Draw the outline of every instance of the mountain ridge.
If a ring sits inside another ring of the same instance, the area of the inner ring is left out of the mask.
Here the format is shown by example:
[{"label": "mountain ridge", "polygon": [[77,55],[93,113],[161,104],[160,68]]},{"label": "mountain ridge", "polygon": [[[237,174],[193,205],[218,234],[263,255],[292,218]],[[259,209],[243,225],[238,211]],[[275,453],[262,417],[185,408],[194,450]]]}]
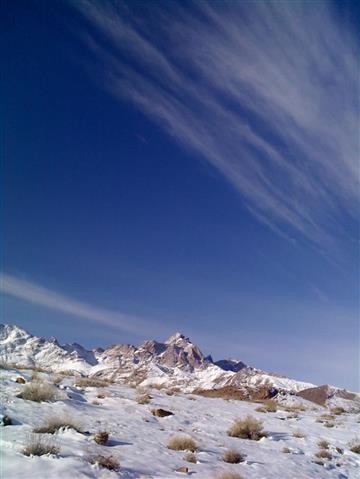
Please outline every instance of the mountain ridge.
[{"label": "mountain ridge", "polygon": [[210,356],[205,357],[199,347],[191,342],[190,338],[177,331],[163,342],[152,340],[145,340],[138,346],[120,343],[104,348],[95,348],[88,350],[77,343],[60,345],[56,338],[45,339],[33,335],[17,325],[0,324],[0,361],[14,363],[29,367],[41,367],[57,372],[63,370],[71,371],[77,374],[101,377],[117,381],[121,381],[138,386],[156,385],[160,387],[178,388],[187,391],[228,388],[234,388],[244,391],[259,389],[267,391],[280,391],[295,394],[303,390],[317,387],[313,384],[266,372],[249,366],[237,359],[224,359],[214,362]]}]

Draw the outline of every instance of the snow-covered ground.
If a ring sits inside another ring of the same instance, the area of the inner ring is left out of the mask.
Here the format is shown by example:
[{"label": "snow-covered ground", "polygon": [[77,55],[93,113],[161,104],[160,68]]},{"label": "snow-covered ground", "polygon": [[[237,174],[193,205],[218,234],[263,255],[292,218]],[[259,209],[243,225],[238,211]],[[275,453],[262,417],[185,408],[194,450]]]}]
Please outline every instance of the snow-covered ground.
[{"label": "snow-covered ground", "polygon": [[[238,472],[243,479],[306,479],[323,478],[354,479],[360,476],[360,456],[350,451],[349,444],[356,439],[360,440],[360,412],[355,410],[353,402],[342,400],[343,407],[353,412],[336,416],[334,427],[328,428],[316,420],[321,414],[330,413],[328,409],[294,397],[285,400],[305,404],[306,410],[297,412],[298,416],[280,409],[274,413],[263,413],[255,411],[259,404],[249,402],[206,398],[189,394],[166,395],[166,390],[151,389],[151,403],[142,405],[135,402],[139,392],[122,384],[114,384],[101,389],[93,388],[79,389],[73,386],[75,377],[66,377],[57,385],[60,401],[39,403],[15,397],[25,386],[14,381],[21,375],[27,382],[31,380],[31,370],[2,369],[0,373],[1,413],[12,418],[13,425],[0,426],[1,466],[0,477],[6,479],[20,479],[133,478],[179,478],[187,475],[176,471],[181,465],[189,468],[189,476],[199,479],[210,479],[224,471]],[[54,435],[44,434],[60,448],[58,455],[36,457],[27,457],[21,452],[31,437],[34,428],[41,426],[48,417],[70,417],[82,426],[83,434],[70,429],[61,430]],[[226,432],[236,418],[242,418],[248,414],[262,420],[268,436],[258,441],[229,437]],[[196,442],[198,447],[196,464],[186,462],[184,458],[185,452],[169,450],[166,445],[169,438],[176,434],[189,434]],[[111,471],[89,463],[88,458],[99,454],[112,456],[121,463],[118,472]],[[314,455],[319,449],[318,440],[327,440],[332,460],[325,460],[325,465],[316,465]],[[226,449],[234,449],[246,455],[246,461],[239,464],[225,464],[222,457]],[[97,445],[91,434],[104,430],[110,432],[110,440],[106,446]],[[160,407],[173,412],[173,416],[158,418],[151,415],[151,409]],[[46,373],[40,373],[41,379],[50,381],[53,377]],[[292,436],[299,431],[305,434],[303,438]],[[285,447],[290,449],[290,453],[281,452]],[[339,452],[335,449],[340,447],[344,452]]]}]

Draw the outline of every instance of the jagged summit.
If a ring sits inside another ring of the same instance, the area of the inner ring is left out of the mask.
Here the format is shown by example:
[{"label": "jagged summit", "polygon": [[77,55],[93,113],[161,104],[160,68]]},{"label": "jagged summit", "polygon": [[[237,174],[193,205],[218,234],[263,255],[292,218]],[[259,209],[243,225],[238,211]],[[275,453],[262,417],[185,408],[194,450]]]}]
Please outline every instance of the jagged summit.
[{"label": "jagged summit", "polygon": [[168,338],[165,342],[165,344],[173,344],[184,340],[188,342],[190,342],[189,338],[186,337],[186,336],[179,332],[176,332]]}]

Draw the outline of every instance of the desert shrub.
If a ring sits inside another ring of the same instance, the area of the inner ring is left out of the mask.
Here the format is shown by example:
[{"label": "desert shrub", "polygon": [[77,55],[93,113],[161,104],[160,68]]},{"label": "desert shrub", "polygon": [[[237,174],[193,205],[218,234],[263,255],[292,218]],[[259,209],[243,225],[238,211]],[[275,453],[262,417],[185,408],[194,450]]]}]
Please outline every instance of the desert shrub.
[{"label": "desert shrub", "polygon": [[75,386],[78,387],[83,388],[92,387],[96,388],[105,387],[111,384],[111,381],[103,379],[92,377],[88,377],[86,378],[80,378],[75,381]]},{"label": "desert shrub", "polygon": [[57,385],[61,383],[64,377],[63,376],[58,374],[54,374],[51,379],[52,383],[55,385]]},{"label": "desert shrub", "polygon": [[257,408],[256,409],[257,412],[269,413],[276,412],[277,410],[277,404],[275,401],[271,400],[268,400],[263,402],[263,405]]},{"label": "desert shrub", "polygon": [[305,436],[305,434],[301,431],[297,430],[299,431],[295,431],[293,434],[293,437],[296,438],[304,438]]},{"label": "desert shrub", "polygon": [[180,451],[187,451],[194,452],[197,450],[197,446],[195,441],[189,436],[183,435],[178,435],[170,438],[166,446],[170,449]]},{"label": "desert shrub", "polygon": [[190,452],[186,454],[183,459],[186,461],[190,463],[194,463],[195,464],[197,463],[197,459],[195,454],[191,452]]},{"label": "desert shrub", "polygon": [[93,436],[94,441],[98,444],[101,445],[106,445],[108,441],[109,437],[109,433],[105,431],[99,431],[101,432],[96,432]]},{"label": "desert shrub", "polygon": [[119,469],[120,465],[118,461],[111,456],[110,456],[99,455],[88,458],[89,463],[92,464],[96,464],[100,466],[109,470],[116,471]]},{"label": "desert shrub", "polygon": [[358,441],[353,441],[350,445],[350,451],[357,454],[360,454],[360,442]]},{"label": "desert shrub", "polygon": [[291,450],[287,447],[283,447],[282,450],[283,453],[291,453]]},{"label": "desert shrub", "polygon": [[335,418],[335,416],[330,414],[321,414],[316,420],[316,422],[323,423],[325,423],[327,421],[333,421]]},{"label": "desert shrub", "polygon": [[244,461],[245,460],[245,456],[242,454],[234,450],[228,450],[224,452],[223,459],[224,462],[233,464],[237,464]]},{"label": "desert shrub", "polygon": [[59,448],[51,441],[47,438],[35,435],[30,435],[27,445],[23,448],[22,453],[27,456],[40,456],[48,454],[52,454],[55,455],[59,453]]},{"label": "desert shrub", "polygon": [[297,419],[299,417],[298,414],[299,413],[290,413],[292,414],[287,414],[289,415],[285,418],[288,419]]},{"label": "desert shrub", "polygon": [[42,433],[55,434],[58,430],[63,429],[72,429],[82,434],[82,427],[76,422],[71,418],[67,416],[61,417],[50,417],[45,421],[43,425],[39,427],[34,429],[34,433]]},{"label": "desert shrub", "polygon": [[53,386],[48,383],[37,381],[39,382],[28,383],[24,385],[22,391],[16,396],[22,399],[27,400],[38,402],[52,402],[57,400],[57,390]]},{"label": "desert shrub", "polygon": [[319,440],[317,444],[320,449],[329,449],[329,442],[325,440]]},{"label": "desert shrub", "polygon": [[218,474],[213,478],[216,479],[243,479],[243,477],[239,474],[235,472],[230,471],[226,471]]},{"label": "desert shrub", "polygon": [[302,404],[292,404],[294,405],[289,405],[284,407],[284,411],[292,413],[293,412],[297,412],[302,411],[302,412],[306,411],[306,407]]},{"label": "desert shrub", "polygon": [[137,396],[136,401],[138,404],[142,405],[150,403],[150,402],[152,398],[148,393],[144,393]]},{"label": "desert shrub", "polygon": [[230,437],[234,437],[246,439],[256,440],[260,440],[261,438],[266,436],[266,434],[263,430],[262,421],[256,419],[249,415],[243,419],[237,419],[230,428],[227,433]]},{"label": "desert shrub", "polygon": [[340,415],[346,413],[346,411],[343,407],[337,406],[331,409],[331,413],[334,415]]},{"label": "desert shrub", "polygon": [[317,458],[322,459],[326,459],[330,460],[332,459],[332,455],[326,450],[324,449],[322,449],[316,453],[315,456]]}]

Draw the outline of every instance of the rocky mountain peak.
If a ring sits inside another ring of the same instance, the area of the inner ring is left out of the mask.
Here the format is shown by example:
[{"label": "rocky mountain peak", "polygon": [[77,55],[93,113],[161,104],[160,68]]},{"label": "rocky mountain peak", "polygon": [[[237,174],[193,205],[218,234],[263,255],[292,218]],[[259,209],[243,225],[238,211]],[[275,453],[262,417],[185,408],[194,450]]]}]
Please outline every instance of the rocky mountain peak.
[{"label": "rocky mountain peak", "polygon": [[165,344],[174,344],[185,341],[188,342],[190,342],[189,338],[186,338],[183,334],[179,332],[176,332],[168,338],[165,342]]}]

